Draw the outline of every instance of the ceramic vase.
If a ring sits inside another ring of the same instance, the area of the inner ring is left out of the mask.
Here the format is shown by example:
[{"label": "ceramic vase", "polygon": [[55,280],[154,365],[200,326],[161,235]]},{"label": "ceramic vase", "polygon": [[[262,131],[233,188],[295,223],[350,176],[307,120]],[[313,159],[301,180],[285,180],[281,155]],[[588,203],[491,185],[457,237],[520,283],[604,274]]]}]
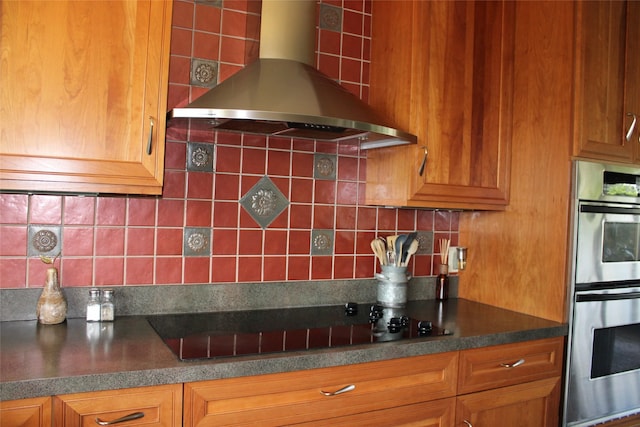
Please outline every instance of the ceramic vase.
[{"label": "ceramic vase", "polygon": [[36,314],[38,322],[42,324],[58,324],[65,321],[67,313],[67,303],[58,280],[58,272],[57,268],[51,267],[46,270],[46,278],[45,285],[36,307]]}]

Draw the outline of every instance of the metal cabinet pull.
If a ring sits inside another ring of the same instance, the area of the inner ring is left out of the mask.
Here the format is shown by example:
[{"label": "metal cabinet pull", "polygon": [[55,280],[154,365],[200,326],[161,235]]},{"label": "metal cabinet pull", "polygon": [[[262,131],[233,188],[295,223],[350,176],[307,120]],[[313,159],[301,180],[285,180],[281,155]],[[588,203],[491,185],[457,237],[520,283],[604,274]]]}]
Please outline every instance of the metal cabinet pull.
[{"label": "metal cabinet pull", "polygon": [[469,427],[473,427],[472,423],[466,420],[463,420],[464,423]]},{"label": "metal cabinet pull", "polygon": [[424,154],[422,162],[419,169],[419,176],[423,176],[427,160],[428,154],[428,150],[426,146],[423,146],[424,152]]},{"label": "metal cabinet pull", "polygon": [[525,363],[525,361],[524,359],[520,359],[514,363],[510,364],[501,363],[500,366],[504,367],[509,369],[514,368],[521,365]]},{"label": "metal cabinet pull", "polygon": [[147,144],[147,148],[146,151],[148,155],[151,155],[152,151],[153,132],[154,128],[154,119],[151,117],[149,117],[150,122],[150,126]]},{"label": "metal cabinet pull", "polygon": [[144,417],[146,415],[142,412],[136,412],[111,421],[104,421],[99,418],[96,418],[95,422],[99,425],[104,426],[112,425],[128,421],[139,419]]},{"label": "metal cabinet pull", "polygon": [[[630,141],[636,126],[637,122],[637,116],[634,114],[628,111],[627,116],[628,116],[634,117],[633,118],[632,122],[625,136],[626,141]],[[640,141],[640,136],[639,138],[639,143]]]},{"label": "metal cabinet pull", "polygon": [[355,385],[351,384],[351,385],[346,386],[336,391],[332,392],[320,391],[323,395],[328,396],[333,396],[337,395],[351,391],[355,389]]}]

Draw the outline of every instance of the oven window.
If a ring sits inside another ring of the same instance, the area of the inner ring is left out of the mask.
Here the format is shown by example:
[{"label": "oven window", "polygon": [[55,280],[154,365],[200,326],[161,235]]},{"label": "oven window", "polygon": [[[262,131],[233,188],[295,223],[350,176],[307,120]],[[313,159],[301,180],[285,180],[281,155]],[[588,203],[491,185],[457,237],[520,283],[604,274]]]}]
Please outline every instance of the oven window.
[{"label": "oven window", "polygon": [[604,222],[603,250],[602,261],[606,263],[608,262],[612,263],[619,262],[640,261],[640,255],[639,243],[640,237],[640,223],[620,222]]},{"label": "oven window", "polygon": [[593,379],[617,373],[640,369],[640,323],[607,328],[595,329],[594,334],[591,371],[591,378]]}]

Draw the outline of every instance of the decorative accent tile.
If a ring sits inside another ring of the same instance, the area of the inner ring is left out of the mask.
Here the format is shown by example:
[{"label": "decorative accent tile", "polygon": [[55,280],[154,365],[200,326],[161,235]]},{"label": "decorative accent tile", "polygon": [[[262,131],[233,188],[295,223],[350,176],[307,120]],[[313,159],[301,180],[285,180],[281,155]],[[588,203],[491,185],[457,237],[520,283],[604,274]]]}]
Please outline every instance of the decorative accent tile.
[{"label": "decorative accent tile", "polygon": [[249,214],[262,228],[266,228],[275,218],[287,208],[289,202],[269,177],[265,176],[260,180],[240,199],[240,204]]},{"label": "decorative accent tile", "polygon": [[214,157],[213,144],[187,142],[187,171],[212,172],[214,169]]},{"label": "decorative accent tile", "polygon": [[62,246],[61,235],[61,227],[48,227],[31,225],[29,228],[28,239],[29,237],[28,254],[30,256],[55,256],[60,254]]},{"label": "decorative accent tile", "polygon": [[319,24],[320,28],[333,31],[340,32],[342,31],[342,8],[325,4],[324,3],[320,5],[319,18]]},{"label": "decorative accent tile", "polygon": [[187,227],[184,229],[183,246],[183,256],[211,256],[211,228],[193,228]]},{"label": "decorative accent tile", "polygon": [[416,253],[419,254],[433,254],[433,232],[418,232],[417,239],[419,243],[419,247]]},{"label": "decorative accent tile", "polygon": [[214,87],[217,83],[218,67],[218,63],[215,61],[193,58],[191,64],[191,85],[210,88]]},{"label": "decorative accent tile", "polygon": [[336,180],[337,164],[337,155],[323,154],[316,153],[314,156],[314,178],[324,180]]},{"label": "decorative accent tile", "polygon": [[311,255],[333,255],[334,239],[334,230],[322,229],[312,229],[311,248]]}]

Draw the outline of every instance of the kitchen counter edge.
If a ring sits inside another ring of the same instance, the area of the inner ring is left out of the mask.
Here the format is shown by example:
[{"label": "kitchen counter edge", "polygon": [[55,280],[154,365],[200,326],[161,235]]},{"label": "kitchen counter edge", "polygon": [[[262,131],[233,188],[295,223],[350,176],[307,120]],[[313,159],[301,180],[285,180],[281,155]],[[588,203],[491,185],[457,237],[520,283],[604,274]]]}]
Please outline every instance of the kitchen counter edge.
[{"label": "kitchen counter edge", "polygon": [[[76,350],[65,360],[58,360],[54,375],[40,375],[35,364],[47,364],[52,353],[50,349],[42,350],[42,343],[23,342],[24,348],[0,349],[0,401],[74,393],[180,383],[321,368],[447,352],[563,336],[567,335],[569,325],[467,301],[455,302],[456,306],[463,305],[466,317],[476,309],[479,315],[501,316],[498,322],[483,333],[480,320],[473,322],[473,326],[457,325],[453,336],[434,337],[423,340],[409,340],[325,349],[211,360],[179,361],[150,326],[144,316],[128,316],[117,319],[113,328],[120,328],[132,336],[115,337],[113,353],[104,358]],[[77,328],[84,323],[84,319],[70,319],[67,326],[72,325]],[[24,365],[24,374],[18,373],[7,379],[6,373],[19,368]],[[34,375],[29,368],[30,363],[34,365]],[[134,338],[136,343],[127,343]],[[28,326],[29,321],[20,323]]]}]

